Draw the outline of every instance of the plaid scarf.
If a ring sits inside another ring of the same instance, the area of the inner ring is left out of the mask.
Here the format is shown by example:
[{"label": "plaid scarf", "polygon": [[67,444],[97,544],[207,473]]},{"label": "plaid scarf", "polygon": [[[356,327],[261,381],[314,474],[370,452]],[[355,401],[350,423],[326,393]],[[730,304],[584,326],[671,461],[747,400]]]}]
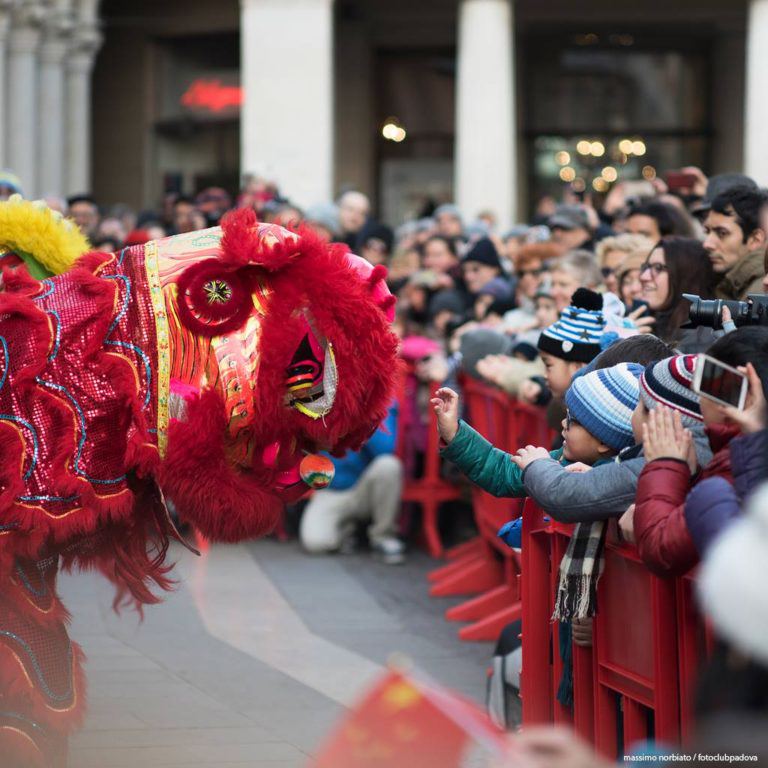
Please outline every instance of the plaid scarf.
[{"label": "plaid scarf", "polygon": [[[602,574],[604,564],[603,553],[605,526],[606,520],[589,523],[577,523],[565,554],[559,566],[559,580],[552,619],[563,621],[594,616],[596,610],[596,597],[598,580]],[[642,449],[642,445],[634,445],[622,450],[615,459],[616,463],[640,456]]]},{"label": "plaid scarf", "polygon": [[605,527],[605,521],[577,524],[559,568],[559,582],[552,620],[566,621],[593,616],[596,610],[597,584],[603,569],[603,551]]}]

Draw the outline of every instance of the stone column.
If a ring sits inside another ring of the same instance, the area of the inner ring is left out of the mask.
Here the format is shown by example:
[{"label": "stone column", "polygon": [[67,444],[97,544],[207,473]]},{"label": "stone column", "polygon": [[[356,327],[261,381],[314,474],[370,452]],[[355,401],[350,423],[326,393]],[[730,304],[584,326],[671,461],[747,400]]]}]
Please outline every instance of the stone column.
[{"label": "stone column", "polygon": [[747,37],[744,148],[744,172],[756,179],[761,186],[768,184],[768,145],[765,140],[765,127],[768,123],[768,101],[765,96],[764,79],[768,63],[768,0],[751,0],[749,4]]},{"label": "stone column", "polygon": [[39,99],[38,103],[40,119],[39,125],[38,178],[37,188],[41,195],[62,195],[64,191],[64,97],[65,87],[64,62],[69,43],[68,37],[72,30],[73,24],[69,9],[69,0],[57,0],[56,4],[50,11],[43,23],[42,38],[39,55],[40,63]]},{"label": "stone column", "polygon": [[241,119],[241,169],[243,174],[262,175],[278,182],[282,194],[302,206],[329,200],[333,194],[333,0],[241,0],[241,73],[244,96]]},{"label": "stone column", "polygon": [[0,169],[5,168],[7,164],[6,143],[8,108],[7,110],[6,76],[7,43],[11,21],[11,8],[16,0],[0,0]]},{"label": "stone column", "polygon": [[455,170],[455,199],[466,218],[473,218],[481,209],[492,209],[502,228],[518,219],[514,181],[517,177],[516,164],[516,129],[514,79],[513,12],[510,0],[461,0],[458,23]]},{"label": "stone column", "polygon": [[91,184],[91,77],[95,56],[102,43],[102,36],[98,27],[98,0],[76,0],[74,26],[66,59],[65,79],[66,83],[65,160],[65,194],[89,193]]},{"label": "stone column", "polygon": [[30,198],[36,195],[37,166],[36,158],[37,146],[37,55],[40,39],[40,24],[44,15],[44,9],[41,3],[28,0],[17,4],[12,13],[12,23],[8,45],[9,50],[8,71],[6,160],[11,170],[19,176],[25,195]]}]

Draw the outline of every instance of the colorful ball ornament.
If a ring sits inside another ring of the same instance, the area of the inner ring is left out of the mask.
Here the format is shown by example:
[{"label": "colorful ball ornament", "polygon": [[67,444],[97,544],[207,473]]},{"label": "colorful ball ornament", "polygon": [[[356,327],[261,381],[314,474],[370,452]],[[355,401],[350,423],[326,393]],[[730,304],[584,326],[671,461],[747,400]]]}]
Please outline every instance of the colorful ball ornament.
[{"label": "colorful ball ornament", "polygon": [[335,468],[331,460],[325,456],[314,454],[309,454],[302,459],[299,469],[302,480],[313,489],[317,490],[328,487],[334,478],[335,472]]}]

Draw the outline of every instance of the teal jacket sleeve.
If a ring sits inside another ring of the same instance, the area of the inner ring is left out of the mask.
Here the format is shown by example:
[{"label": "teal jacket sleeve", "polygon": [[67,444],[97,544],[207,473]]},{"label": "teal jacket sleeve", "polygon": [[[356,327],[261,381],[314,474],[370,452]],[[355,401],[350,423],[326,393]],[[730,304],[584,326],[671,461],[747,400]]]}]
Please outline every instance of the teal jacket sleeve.
[{"label": "teal jacket sleeve", "polygon": [[[441,450],[441,455],[456,466],[474,483],[492,495],[498,497],[523,497],[527,495],[522,480],[523,471],[514,464],[510,454],[496,448],[476,431],[463,421],[460,421],[459,430],[451,443]],[[561,457],[561,450],[550,453],[552,458],[559,461]]]}]

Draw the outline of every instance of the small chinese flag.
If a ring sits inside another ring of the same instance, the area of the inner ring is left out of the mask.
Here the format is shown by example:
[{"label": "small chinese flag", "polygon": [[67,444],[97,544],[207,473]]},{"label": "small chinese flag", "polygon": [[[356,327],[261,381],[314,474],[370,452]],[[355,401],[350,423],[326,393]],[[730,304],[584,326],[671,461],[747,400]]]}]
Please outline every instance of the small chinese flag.
[{"label": "small chinese flag", "polygon": [[415,680],[398,671],[389,671],[336,728],[312,764],[314,768],[459,768],[463,753],[470,741],[479,741],[497,755],[507,754],[507,741],[504,735],[477,706],[433,684]]}]

